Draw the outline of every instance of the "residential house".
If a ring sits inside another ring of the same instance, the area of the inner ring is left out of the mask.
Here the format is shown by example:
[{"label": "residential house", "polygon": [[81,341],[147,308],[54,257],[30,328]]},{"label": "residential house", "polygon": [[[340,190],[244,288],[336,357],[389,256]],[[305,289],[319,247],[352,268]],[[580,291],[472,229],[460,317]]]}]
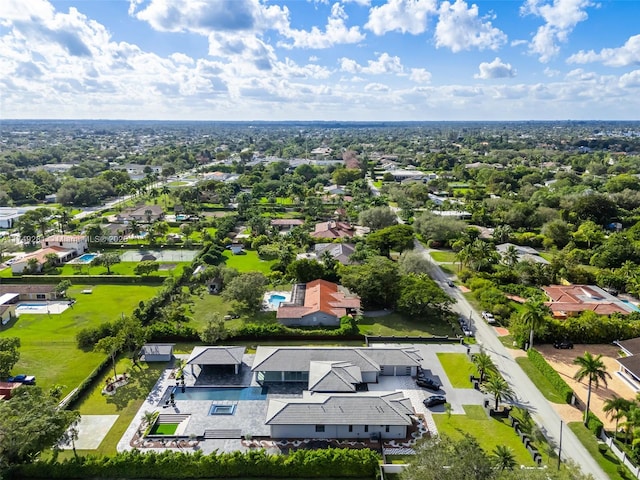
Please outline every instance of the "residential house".
[{"label": "residential house", "polygon": [[30,301],[35,300],[39,301],[54,300],[60,297],[56,291],[56,286],[52,284],[0,284],[0,296],[5,298],[5,303],[13,303],[3,296],[10,294],[14,300]]},{"label": "residential house", "polygon": [[[303,382],[308,384],[309,390],[322,391],[327,392],[326,388],[320,386],[329,369],[333,382],[339,381],[335,377],[340,376],[340,384],[351,383],[356,386],[360,383],[377,383],[379,376],[415,376],[421,359],[416,349],[401,347],[291,347],[287,346],[281,347],[258,346],[252,368],[257,382],[261,384]],[[350,388],[341,387],[331,391],[354,391]],[[323,362],[333,362],[330,369]]]},{"label": "residential house", "polygon": [[496,249],[500,254],[503,258],[509,249],[510,247],[514,247],[517,253],[518,257],[517,256],[518,261],[526,261],[543,264],[550,264],[547,260],[540,256],[540,253],[534,248],[526,246],[521,246],[510,243],[503,243],[496,246]]},{"label": "residential house", "polygon": [[202,369],[207,367],[224,368],[233,370],[236,375],[239,373],[242,366],[244,353],[246,349],[242,346],[198,346],[193,349],[187,361],[187,365],[190,365],[193,374],[193,366],[198,366]]},{"label": "residential house", "polygon": [[17,221],[22,215],[24,212],[17,209],[8,208],[0,207],[0,229],[9,229],[14,227]]},{"label": "residential house", "polygon": [[304,225],[304,220],[300,219],[284,219],[278,218],[280,219],[273,219],[270,221],[270,225],[275,228],[280,232],[287,233],[285,232],[290,232],[293,228],[298,227]]},{"label": "residential house", "polygon": [[318,243],[314,245],[313,257],[320,262],[326,253],[338,262],[344,265],[348,265],[352,263],[350,259],[351,255],[355,252],[355,245],[350,243]]},{"label": "residential house", "polygon": [[85,235],[52,235],[42,239],[41,244],[42,248],[57,247],[74,251],[76,256],[88,251],[88,237]]},{"label": "residential house", "polygon": [[305,284],[296,284],[293,289],[291,302],[281,303],[278,308],[276,316],[279,322],[285,325],[320,326],[339,326],[341,318],[356,311],[360,308],[360,301],[359,297],[352,295],[345,289],[334,283],[319,279]]},{"label": "residential house", "polygon": [[128,209],[115,216],[118,222],[125,222],[134,220],[139,223],[153,223],[163,219],[165,215],[163,208],[158,205],[144,205],[132,209]]},{"label": "residential house", "polygon": [[77,254],[75,250],[71,250],[56,246],[50,246],[52,247],[42,248],[19,258],[13,259],[11,265],[12,273],[17,274],[22,274],[28,266],[31,259],[36,259],[36,264],[35,273],[42,271],[43,266],[48,260],[48,255],[55,255],[57,258],[55,263],[60,264],[68,261],[74,258]]},{"label": "residential house", "polygon": [[341,238],[352,238],[356,233],[354,228],[350,223],[339,221],[331,220],[329,221],[316,224],[314,231],[310,235],[311,237],[316,238],[336,239]]},{"label": "residential house", "polygon": [[640,337],[627,340],[614,342],[621,350],[624,355],[617,359],[617,361],[620,367],[618,373],[635,392],[640,392]]},{"label": "residential house", "polygon": [[625,315],[637,310],[633,305],[608,293],[599,287],[592,285],[550,285],[542,288],[550,299],[545,303],[551,310],[554,317],[559,318],[565,318],[576,315],[583,311],[591,310],[600,315],[610,315],[614,313],[619,313]]},{"label": "residential house", "polygon": [[410,400],[404,397],[402,392],[364,392],[357,394],[326,394],[305,392],[301,398],[270,399],[265,424],[270,425],[271,438],[298,438],[331,439],[349,438],[358,439],[403,439],[407,437],[407,428],[412,425],[411,415],[415,413]]}]

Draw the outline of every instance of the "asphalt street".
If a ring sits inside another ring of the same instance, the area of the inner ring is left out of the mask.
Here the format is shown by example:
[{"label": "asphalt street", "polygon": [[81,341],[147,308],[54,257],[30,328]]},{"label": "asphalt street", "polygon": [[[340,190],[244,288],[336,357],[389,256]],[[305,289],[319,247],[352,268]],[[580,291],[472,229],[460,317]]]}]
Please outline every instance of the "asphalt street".
[{"label": "asphalt street", "polygon": [[[422,252],[433,264],[431,276],[445,291],[457,301],[452,309],[465,317],[470,317],[477,341],[493,359],[499,371],[512,387],[517,397],[517,404],[527,408],[538,426],[551,444],[555,446],[557,453],[561,432],[561,418],[520,367],[504,345],[500,341],[492,327],[483,320],[479,312],[475,311],[457,287],[447,287],[448,277],[433,260],[423,245],[416,241],[416,250]],[[565,424],[562,429],[562,459],[569,458],[579,465],[583,472],[590,474],[596,479],[606,480],[608,477],[588,452],[572,431]]]}]

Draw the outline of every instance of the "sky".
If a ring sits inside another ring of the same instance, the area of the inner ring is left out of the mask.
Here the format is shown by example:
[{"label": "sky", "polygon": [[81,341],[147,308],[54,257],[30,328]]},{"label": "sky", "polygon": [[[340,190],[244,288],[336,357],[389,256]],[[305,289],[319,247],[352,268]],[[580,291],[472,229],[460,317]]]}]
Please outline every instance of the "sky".
[{"label": "sky", "polygon": [[488,120],[640,120],[640,0],[513,0],[468,2],[457,0],[0,0],[0,119],[92,119],[249,121],[256,120],[391,121]]}]

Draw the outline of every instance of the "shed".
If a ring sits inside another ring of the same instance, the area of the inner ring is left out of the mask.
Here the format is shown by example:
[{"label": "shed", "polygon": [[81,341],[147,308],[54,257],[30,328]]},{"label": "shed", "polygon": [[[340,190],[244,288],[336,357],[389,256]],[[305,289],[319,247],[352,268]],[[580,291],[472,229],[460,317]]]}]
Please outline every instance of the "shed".
[{"label": "shed", "polygon": [[197,365],[202,368],[206,366],[225,366],[234,368],[235,375],[239,373],[245,351],[245,347],[241,346],[199,346],[194,348],[187,362],[187,364],[192,366],[193,371],[193,365]]},{"label": "shed", "polygon": [[173,352],[174,344],[147,344],[142,347],[140,354],[141,361],[150,362],[167,362],[172,360],[173,356]]}]

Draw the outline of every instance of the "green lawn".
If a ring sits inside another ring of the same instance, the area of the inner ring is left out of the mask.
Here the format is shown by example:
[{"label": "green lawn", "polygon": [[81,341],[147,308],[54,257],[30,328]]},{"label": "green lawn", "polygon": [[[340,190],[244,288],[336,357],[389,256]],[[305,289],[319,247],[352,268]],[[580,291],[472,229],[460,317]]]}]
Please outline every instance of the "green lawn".
[{"label": "green lawn", "polygon": [[[598,448],[599,444],[594,434],[583,425],[582,422],[573,422],[568,424],[569,428],[571,429],[591,455],[597,462],[611,480],[623,480],[633,477],[626,467],[623,466],[620,461],[612,452],[608,447],[603,453]],[[622,476],[619,472],[619,468],[623,469],[626,475]]]},{"label": "green lawn", "polygon": [[456,255],[453,251],[431,251],[430,254],[433,259],[437,262],[457,262]]},{"label": "green lawn", "polygon": [[[276,197],[276,204],[287,205],[292,205],[294,200],[290,197]],[[262,197],[259,201],[260,204],[268,204],[270,200],[266,197]]]},{"label": "green lawn", "polygon": [[468,358],[466,354],[462,353],[437,353],[438,358],[444,369],[451,383],[454,388],[473,388],[473,386],[469,379],[470,375],[476,373],[473,363]]},{"label": "green lawn", "polygon": [[457,273],[458,268],[456,265],[452,264],[439,264],[439,267],[446,273],[450,275],[456,275]]},{"label": "green lawn", "polygon": [[[103,454],[107,455],[116,453],[116,446],[123,435],[166,366],[164,363],[140,364],[141,369],[133,368],[130,359],[120,359],[117,364],[117,370],[119,374],[126,371],[130,374],[130,380],[128,384],[118,388],[114,395],[104,395],[100,392],[105,383],[106,378],[113,375],[113,369],[108,369],[102,377],[96,381],[93,389],[74,406],[82,415],[120,415],[100,445],[97,450],[79,450],[78,454]],[[73,456],[71,451],[61,452],[59,459]]]},{"label": "green lawn", "polygon": [[453,335],[451,326],[447,323],[439,319],[414,319],[395,312],[381,317],[363,317],[358,323],[360,333],[364,335],[385,335],[408,336],[440,336]]},{"label": "green lawn", "polygon": [[174,435],[178,427],[178,423],[163,423],[161,424],[155,424],[151,430],[149,434],[152,435]]},{"label": "green lawn", "polygon": [[[56,384],[65,386],[63,391],[65,395],[79,384],[104,359],[104,354],[91,351],[85,352],[77,348],[75,336],[81,329],[116,320],[123,314],[128,316],[141,300],[147,300],[155,295],[157,288],[148,286],[110,285],[76,285],[69,290],[68,294],[77,301],[74,306],[57,315],[24,314],[0,330],[0,336],[5,337],[17,336],[21,339],[20,360],[14,369],[14,373],[23,373],[35,375],[39,384],[46,389]],[[89,295],[80,293],[83,289],[91,289],[93,293]]]},{"label": "green lawn", "polygon": [[[84,266],[80,269],[76,266],[67,264],[58,269],[61,275],[69,276],[76,275],[107,275],[107,268],[100,266]],[[158,271],[150,274],[149,276],[171,276],[169,275],[179,276],[185,266],[190,265],[190,262],[162,262]],[[111,274],[118,275],[135,275],[135,268],[139,262],[121,262],[110,267]]]},{"label": "green lawn", "polygon": [[224,259],[226,266],[233,268],[242,273],[247,272],[260,272],[266,274],[271,272],[270,267],[276,263],[276,260],[265,261],[260,259],[256,251],[250,250],[245,250],[243,254],[235,255],[230,250],[225,250],[223,253]]},{"label": "green lawn", "polygon": [[[528,466],[534,466],[533,460],[513,429],[506,420],[490,418],[481,405],[464,405],[465,415],[458,415],[434,414],[433,418],[440,434],[445,434],[454,439],[461,439],[464,434],[469,434],[476,438],[481,448],[486,452],[490,454],[497,445],[505,445],[513,450],[517,464]],[[545,459],[544,452],[540,452]]]},{"label": "green lawn", "polygon": [[563,397],[557,393],[556,389],[553,386],[547,379],[532,363],[527,357],[520,357],[515,360],[549,402],[564,404],[565,402]]}]

